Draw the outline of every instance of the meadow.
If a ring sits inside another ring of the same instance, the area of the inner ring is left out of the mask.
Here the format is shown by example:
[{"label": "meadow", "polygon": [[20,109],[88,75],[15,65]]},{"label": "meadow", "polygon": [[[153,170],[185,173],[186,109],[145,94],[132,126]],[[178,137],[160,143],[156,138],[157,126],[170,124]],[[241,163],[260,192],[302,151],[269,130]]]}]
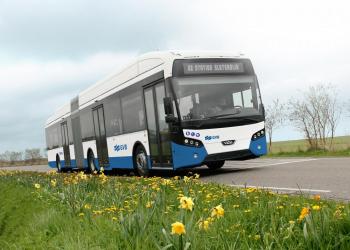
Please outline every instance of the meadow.
[{"label": "meadow", "polygon": [[228,186],[201,182],[198,175],[168,178],[154,177],[150,178],[111,176],[103,174],[88,175],[83,172],[60,174],[54,172],[42,173],[7,171],[0,171],[0,249],[350,249],[350,208],[348,203],[326,200],[318,195],[312,196],[278,194],[270,191],[251,188],[233,188]]},{"label": "meadow", "polygon": [[350,157],[350,136],[340,136],[334,138],[332,150],[322,151],[324,150],[309,150],[306,140],[297,140],[283,141],[273,142],[272,145],[271,150],[268,155],[269,156],[277,157],[280,156],[290,157],[295,156],[335,156],[346,156]]}]

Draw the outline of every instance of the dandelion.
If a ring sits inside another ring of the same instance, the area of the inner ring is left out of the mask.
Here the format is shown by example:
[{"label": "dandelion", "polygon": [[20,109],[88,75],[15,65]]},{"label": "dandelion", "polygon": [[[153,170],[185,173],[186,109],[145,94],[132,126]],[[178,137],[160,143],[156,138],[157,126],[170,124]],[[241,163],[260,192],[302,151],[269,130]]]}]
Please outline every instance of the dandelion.
[{"label": "dandelion", "polygon": [[179,180],[181,178],[178,176],[174,176],[175,181],[176,180]]},{"label": "dandelion", "polygon": [[186,233],[185,227],[183,223],[179,222],[174,222],[176,223],[171,224],[172,228],[172,230],[171,234],[176,234],[181,235]]},{"label": "dandelion", "polygon": [[219,218],[224,216],[224,209],[221,204],[217,206],[212,209],[212,211],[211,216],[213,217],[217,216],[215,217]]},{"label": "dandelion", "polygon": [[254,238],[256,241],[259,240],[260,240],[261,236],[259,235],[255,235]]},{"label": "dandelion", "polygon": [[117,221],[117,217],[112,217],[113,222],[114,221]]},{"label": "dandelion", "polygon": [[80,214],[77,216],[82,217],[86,214],[82,213],[78,213]]},{"label": "dandelion", "polygon": [[200,177],[200,175],[196,173],[195,175],[194,173],[194,179],[199,179]]},{"label": "dandelion", "polygon": [[192,211],[193,209],[194,203],[192,199],[192,198],[184,196],[180,198],[180,204],[179,208],[186,209]]},{"label": "dandelion", "polygon": [[246,213],[250,213],[251,211],[251,209],[247,209],[243,211]]},{"label": "dandelion", "polygon": [[301,211],[301,212],[299,216],[299,219],[297,220],[301,221],[310,213],[310,209],[305,207],[304,206],[302,210]]},{"label": "dandelion", "polygon": [[295,221],[294,220],[290,220],[289,223],[290,225],[294,225],[295,223]]},{"label": "dandelion", "polygon": [[241,206],[237,204],[236,204],[232,206],[234,207],[232,208],[239,208]]},{"label": "dandelion", "polygon": [[316,211],[318,211],[322,208],[318,205],[314,205],[313,207],[312,205],[312,209]]},{"label": "dandelion", "polygon": [[37,183],[35,183],[34,186],[36,189],[40,189],[41,187],[41,185]]}]

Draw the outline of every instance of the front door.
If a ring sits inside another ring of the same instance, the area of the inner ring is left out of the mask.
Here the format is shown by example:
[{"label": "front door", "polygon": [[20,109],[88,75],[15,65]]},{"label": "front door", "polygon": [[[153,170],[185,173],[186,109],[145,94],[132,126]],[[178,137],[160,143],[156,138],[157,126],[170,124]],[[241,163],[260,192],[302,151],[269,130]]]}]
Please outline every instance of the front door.
[{"label": "front door", "polygon": [[169,129],[169,125],[165,121],[165,114],[163,100],[165,93],[164,80],[152,86],[145,88],[144,93],[146,110],[148,131],[150,149],[152,165],[155,166],[170,166],[171,162],[171,150]]},{"label": "front door", "polygon": [[97,151],[99,164],[99,167],[104,167],[104,168],[109,166],[108,150],[107,147],[106,132],[105,128],[104,111],[103,107],[102,105],[93,109],[93,118],[95,134]]},{"label": "front door", "polygon": [[62,141],[64,156],[65,163],[64,165],[65,167],[69,167],[71,164],[71,159],[70,155],[69,142],[68,129],[67,122],[63,122],[62,124],[61,122],[61,133]]}]

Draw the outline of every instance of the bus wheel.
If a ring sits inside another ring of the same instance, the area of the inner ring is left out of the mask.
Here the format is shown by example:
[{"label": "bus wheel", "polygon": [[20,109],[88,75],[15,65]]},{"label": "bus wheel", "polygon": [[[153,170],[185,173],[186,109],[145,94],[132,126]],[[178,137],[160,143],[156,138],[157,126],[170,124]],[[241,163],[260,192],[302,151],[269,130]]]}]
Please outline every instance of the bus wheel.
[{"label": "bus wheel", "polygon": [[141,176],[147,176],[149,175],[149,171],[148,166],[147,157],[145,149],[141,146],[137,146],[133,158],[134,163],[134,167],[137,172],[138,175]]},{"label": "bus wheel", "polygon": [[62,167],[61,163],[60,158],[58,155],[56,158],[56,164],[57,172],[60,172],[58,173],[62,172]]},{"label": "bus wheel", "polygon": [[218,169],[224,166],[225,161],[223,160],[221,161],[215,161],[206,163],[207,167],[210,169]]},{"label": "bus wheel", "polygon": [[94,173],[96,170],[97,172],[97,169],[95,163],[95,159],[94,154],[91,150],[88,155],[88,160],[87,158],[88,164],[88,169],[90,173]]}]

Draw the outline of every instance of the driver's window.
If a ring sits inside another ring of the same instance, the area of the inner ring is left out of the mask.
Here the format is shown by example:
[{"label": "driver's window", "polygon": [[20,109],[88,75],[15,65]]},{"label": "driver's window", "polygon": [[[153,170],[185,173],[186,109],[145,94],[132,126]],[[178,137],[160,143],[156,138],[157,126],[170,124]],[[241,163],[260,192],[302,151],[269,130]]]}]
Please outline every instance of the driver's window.
[{"label": "driver's window", "polygon": [[232,94],[233,100],[233,105],[235,106],[239,106],[243,107],[242,95],[241,92],[237,92]]},{"label": "driver's window", "polygon": [[252,108],[253,106],[252,98],[253,100],[251,88],[249,89],[242,92],[242,93],[244,105],[245,108]]}]

